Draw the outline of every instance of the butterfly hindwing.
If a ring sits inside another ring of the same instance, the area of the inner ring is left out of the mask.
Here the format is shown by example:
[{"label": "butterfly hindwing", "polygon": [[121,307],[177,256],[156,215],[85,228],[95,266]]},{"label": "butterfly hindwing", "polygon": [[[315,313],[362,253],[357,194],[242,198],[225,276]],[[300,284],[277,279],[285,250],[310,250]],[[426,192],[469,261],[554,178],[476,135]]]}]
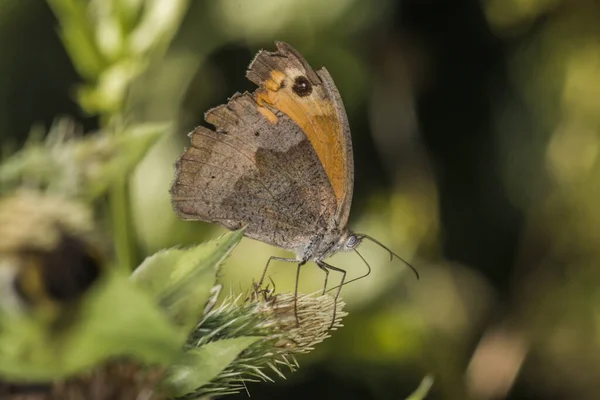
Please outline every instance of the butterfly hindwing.
[{"label": "butterfly hindwing", "polygon": [[293,249],[305,243],[314,233],[316,227],[324,227],[336,211],[336,200],[327,176],[313,148],[299,126],[285,114],[260,106],[251,94],[234,95],[227,105],[217,107],[206,112],[206,120],[216,128],[197,127],[191,134],[191,147],[186,150],[176,164],[176,176],[171,191],[174,208],[181,218],[220,223],[231,230],[246,226],[245,235],[284,248]]}]

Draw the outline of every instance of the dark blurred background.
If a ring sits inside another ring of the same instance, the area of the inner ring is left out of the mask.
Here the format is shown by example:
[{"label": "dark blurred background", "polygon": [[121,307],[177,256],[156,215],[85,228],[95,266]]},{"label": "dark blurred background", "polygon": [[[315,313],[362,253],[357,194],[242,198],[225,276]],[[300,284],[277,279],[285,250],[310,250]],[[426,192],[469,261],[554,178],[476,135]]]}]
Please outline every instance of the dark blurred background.
[{"label": "dark blurred background", "polygon": [[[600,388],[600,276],[598,272],[600,228],[600,169],[598,161],[600,119],[600,2],[592,0],[385,0],[371,1],[347,0],[224,0],[192,1],[176,37],[166,53],[134,84],[129,97],[129,119],[137,121],[173,121],[177,132],[159,143],[139,166],[131,181],[131,200],[140,258],[168,246],[199,242],[217,234],[219,227],[177,221],[169,205],[168,189],[173,175],[172,164],[187,142],[186,133],[203,122],[204,110],[223,103],[236,91],[254,90],[244,73],[254,54],[261,48],[273,49],[275,40],[286,41],[298,49],[315,69],[325,65],[335,80],[346,106],[353,135],[356,176],[351,228],[374,236],[417,266],[423,278],[417,282],[401,262],[388,263],[385,251],[365,243],[365,253],[374,270],[371,276],[348,286],[341,292],[350,313],[343,328],[311,354],[299,359],[302,368],[282,383],[249,385],[252,398],[325,399],[405,399],[428,373],[436,378],[430,399],[596,399]],[[71,116],[88,132],[97,128],[98,119],[81,111],[74,99],[74,87],[80,80],[57,34],[57,20],[44,1],[0,1],[0,138],[4,155],[22,146],[32,129],[50,126],[58,116]],[[240,291],[259,275],[268,256],[286,254],[246,238],[227,263],[222,281],[229,290]],[[272,273],[280,291],[293,288],[293,268],[277,264]],[[350,255],[338,255],[330,262],[357,277],[366,267]],[[323,279],[315,266],[301,281],[303,291],[317,290]]]}]

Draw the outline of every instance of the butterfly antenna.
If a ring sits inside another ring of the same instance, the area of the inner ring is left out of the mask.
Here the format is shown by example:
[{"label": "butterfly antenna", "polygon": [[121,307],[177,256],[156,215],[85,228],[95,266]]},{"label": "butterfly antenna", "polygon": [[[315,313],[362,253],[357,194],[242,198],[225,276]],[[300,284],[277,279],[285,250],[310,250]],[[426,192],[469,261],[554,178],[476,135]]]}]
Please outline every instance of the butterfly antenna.
[{"label": "butterfly antenna", "polygon": [[370,275],[371,271],[371,267],[370,266],[364,257],[355,249],[354,250],[359,256],[365,264],[367,268],[368,269],[366,273],[358,277],[352,279],[346,282],[345,282],[341,285],[336,286],[326,291],[328,292],[336,289],[340,286],[344,286],[357,280],[362,279]]},{"label": "butterfly antenna", "polygon": [[365,234],[359,234],[359,238],[360,237],[367,239],[378,245],[388,251],[390,255],[390,261],[392,261],[394,256],[404,263],[407,266],[412,270],[415,275],[417,280],[419,280],[420,276],[418,272],[415,267],[401,257],[395,253],[390,249],[377,240],[370,236]]}]

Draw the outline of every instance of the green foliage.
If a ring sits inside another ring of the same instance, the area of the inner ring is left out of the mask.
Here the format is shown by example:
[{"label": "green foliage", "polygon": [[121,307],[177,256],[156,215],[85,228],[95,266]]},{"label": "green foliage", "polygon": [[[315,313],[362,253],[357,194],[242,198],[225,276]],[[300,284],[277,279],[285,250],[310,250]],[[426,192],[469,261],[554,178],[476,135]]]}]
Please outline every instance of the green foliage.
[{"label": "green foliage", "polygon": [[[188,0],[156,0],[142,1],[120,0],[48,0],[59,22],[59,33],[74,66],[84,79],[84,83],[77,88],[77,99],[81,107],[90,114],[99,115],[101,123],[101,135],[116,137],[126,141],[127,132],[139,131],[138,127],[127,125],[126,100],[135,79],[148,69],[154,59],[165,51],[178,28],[188,4]],[[109,188],[109,205],[118,261],[124,268],[131,268],[139,262],[129,208],[128,176],[131,170],[123,169],[117,164],[107,165],[106,175],[117,174]],[[146,154],[147,146],[136,147],[129,142],[118,150],[133,156]],[[106,182],[99,181],[98,187],[92,189],[92,195],[106,188]]]},{"label": "green foliage", "polygon": [[246,336],[216,341],[186,350],[185,340],[193,326],[198,324],[210,299],[220,265],[242,238],[243,229],[188,249],[167,249],[147,258],[129,278],[119,270],[110,270],[75,304],[63,304],[58,319],[47,319],[42,309],[7,310],[7,304],[0,303],[0,356],[3,361],[0,365],[0,375],[6,379],[20,381],[57,381],[81,372],[116,357],[132,357],[146,365],[167,367],[173,365],[163,388],[174,394],[184,394],[204,385],[224,370],[245,348],[259,339]]},{"label": "green foliage", "polygon": [[126,129],[118,135],[111,135],[101,132],[85,136],[77,136],[72,130],[72,124],[65,119],[55,124],[44,142],[32,141],[26,147],[6,159],[0,166],[0,186],[6,190],[17,187],[24,181],[35,182],[42,187],[48,187],[56,192],[93,200],[105,194],[111,185],[129,175],[146,153],[167,130],[167,124],[146,124],[136,125]]},{"label": "green foliage", "polygon": [[176,396],[182,396],[194,391],[196,389],[208,384],[217,377],[223,371],[245,350],[251,345],[261,339],[261,337],[236,337],[238,338],[224,339],[206,344],[201,347],[192,349],[187,352],[182,362],[177,364],[170,369],[164,384],[168,392]]},{"label": "green foliage", "polygon": [[185,337],[180,330],[171,324],[164,312],[157,308],[153,299],[130,282],[127,277],[119,273],[111,272],[98,282],[74,308],[64,310],[64,317],[60,324],[49,324],[35,313],[15,314],[2,314],[0,320],[0,374],[6,378],[22,381],[48,381],[59,380],[116,356],[133,356],[146,363],[166,365],[176,360]]},{"label": "green foliage", "polygon": [[218,268],[242,238],[243,230],[239,230],[224,235],[217,239],[206,242],[189,249],[170,249],[161,251],[148,258],[134,271],[132,278],[137,284],[158,300],[171,318],[188,331],[197,324],[203,310],[211,295],[211,289],[215,286]]},{"label": "green foliage", "polygon": [[87,82],[78,89],[78,99],[82,107],[90,113],[114,116],[123,110],[128,88],[133,80],[146,70],[152,58],[162,53],[170,42],[187,7],[187,0],[158,0],[144,1],[113,0],[101,1],[63,0],[48,0],[60,23],[60,35],[76,69]]}]

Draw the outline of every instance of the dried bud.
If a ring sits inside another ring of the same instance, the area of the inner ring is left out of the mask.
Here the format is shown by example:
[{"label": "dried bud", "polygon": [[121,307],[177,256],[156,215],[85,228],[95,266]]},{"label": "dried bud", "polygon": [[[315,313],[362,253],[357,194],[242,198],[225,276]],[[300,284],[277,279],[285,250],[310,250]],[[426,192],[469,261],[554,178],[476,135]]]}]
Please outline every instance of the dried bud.
[{"label": "dried bud", "polygon": [[0,299],[0,310],[11,311],[21,310],[28,305],[44,308],[52,308],[61,303],[69,302],[76,299],[96,280],[100,273],[100,253],[90,239],[93,225],[90,211],[81,205],[65,199],[29,191],[22,191],[0,200]]},{"label": "dried bud", "polygon": [[246,381],[273,381],[265,372],[269,370],[286,379],[279,367],[286,366],[292,372],[299,366],[293,356],[314,350],[314,346],[330,336],[330,331],[342,326],[341,320],[347,313],[343,311],[344,303],[338,299],[334,320],[332,324],[335,302],[333,297],[326,295],[320,296],[288,293],[276,294],[268,289],[254,289],[243,301],[243,296],[229,297],[219,306],[209,311],[188,340],[189,349],[200,349],[205,345],[227,339],[246,337],[261,337],[261,339],[248,346],[223,370],[214,379],[189,394],[190,398],[207,394],[213,395],[232,393],[242,390]]}]

